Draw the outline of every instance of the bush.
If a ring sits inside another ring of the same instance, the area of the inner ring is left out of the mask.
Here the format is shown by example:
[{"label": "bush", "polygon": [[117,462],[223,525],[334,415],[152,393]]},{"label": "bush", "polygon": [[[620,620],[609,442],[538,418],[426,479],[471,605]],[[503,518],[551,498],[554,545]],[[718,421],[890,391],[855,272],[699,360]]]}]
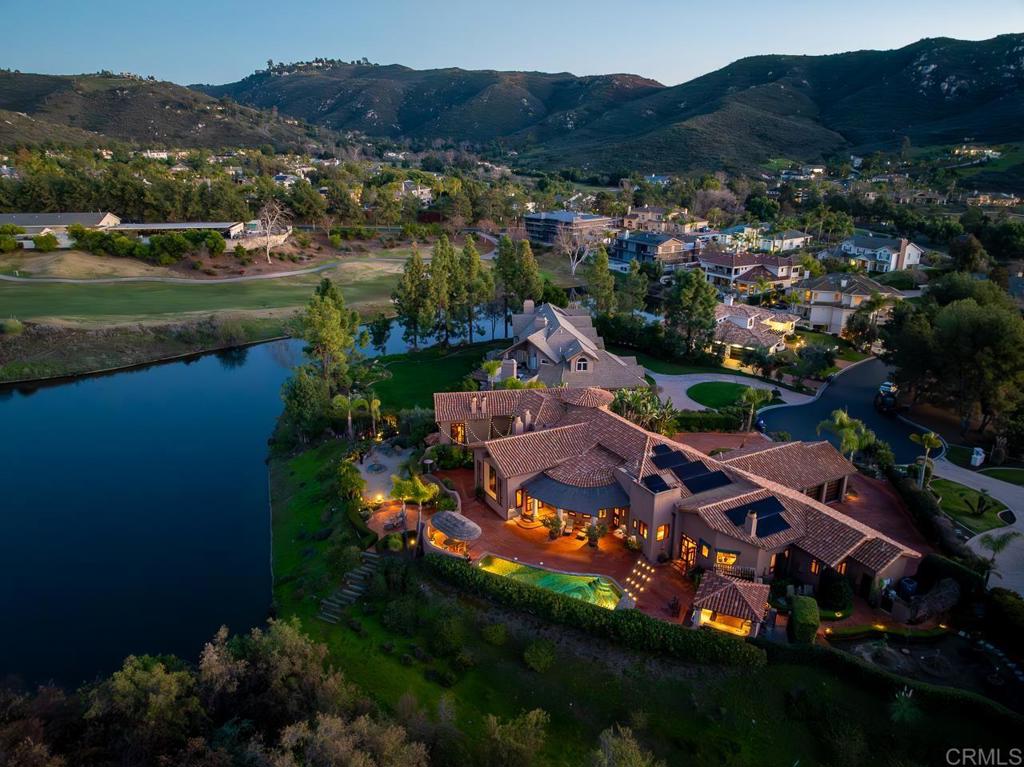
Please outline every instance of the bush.
[{"label": "bush", "polygon": [[974,598],[982,594],[985,588],[985,577],[979,573],[958,562],[938,554],[931,553],[924,556],[917,570],[916,578],[920,585],[922,593],[927,592],[940,581],[946,578],[952,578],[960,586],[962,598]]},{"label": "bush", "polygon": [[56,236],[51,233],[45,233],[33,237],[32,240],[36,250],[42,252],[50,252],[57,249],[59,243]]},{"label": "bush", "polygon": [[833,612],[838,611],[845,611],[852,607],[853,601],[853,589],[848,579],[833,569],[829,568],[822,573],[817,591],[817,599],[822,608]]},{"label": "bush", "polygon": [[430,638],[431,647],[436,654],[444,656],[451,656],[456,654],[462,647],[464,643],[464,631],[462,619],[455,615],[444,615],[437,620],[432,627]]},{"label": "bush", "polygon": [[446,493],[440,493],[435,504],[436,511],[453,511],[457,509],[457,501],[450,495]]},{"label": "bush", "polygon": [[23,323],[15,318],[7,318],[9,319],[0,320],[0,335],[19,335],[24,331],[24,327]]},{"label": "bush", "polygon": [[471,449],[459,445],[445,444],[437,445],[434,451],[434,456],[436,461],[437,467],[443,470],[449,470],[459,468],[473,468],[473,453]]},{"label": "bush", "polygon": [[737,431],[741,428],[742,420],[737,414],[728,412],[723,413],[711,410],[699,411],[684,410],[678,413],[675,424],[677,431],[686,432],[719,431]]},{"label": "bush", "polygon": [[0,234],[0,252],[7,253],[19,249],[19,244],[14,236],[7,234]]},{"label": "bush", "polygon": [[790,639],[794,642],[802,644],[812,644],[820,624],[820,616],[817,602],[813,597],[798,595],[792,598],[793,607],[788,624]]},{"label": "bush", "polygon": [[501,623],[495,623],[484,626],[481,630],[481,635],[484,641],[495,646],[504,646],[507,640],[507,628],[505,624]]},{"label": "bush", "polygon": [[523,656],[525,664],[533,670],[539,673],[544,673],[555,663],[555,647],[553,643],[547,640],[537,640],[532,642],[525,648]]},{"label": "bush", "polygon": [[689,662],[750,667],[764,666],[766,659],[764,652],[741,640],[718,632],[697,631],[658,620],[636,610],[612,610],[486,572],[462,560],[440,555],[428,555],[423,560],[425,567],[435,575],[452,583],[463,593],[488,598],[503,605],[530,613],[534,617],[575,628],[592,635],[622,644],[633,649],[662,653]]},{"label": "bush", "polygon": [[1011,653],[1018,656],[1024,653],[1024,600],[1015,592],[1002,588],[994,588],[989,592],[986,604],[985,623],[986,631],[991,638],[1004,645]]}]

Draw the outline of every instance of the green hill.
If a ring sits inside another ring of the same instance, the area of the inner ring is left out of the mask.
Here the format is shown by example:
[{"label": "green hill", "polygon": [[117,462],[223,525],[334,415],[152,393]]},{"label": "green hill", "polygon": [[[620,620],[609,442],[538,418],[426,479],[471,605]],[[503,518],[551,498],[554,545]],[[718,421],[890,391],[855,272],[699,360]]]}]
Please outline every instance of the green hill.
[{"label": "green hill", "polygon": [[219,100],[188,88],[171,83],[107,75],[51,76],[0,71],[0,112],[6,113],[0,121],[0,145],[43,143],[47,141],[70,144],[102,143],[104,138],[148,145],[169,145],[186,147],[255,146],[268,143],[282,149],[300,148],[317,145],[320,129],[307,127],[298,118],[284,118],[227,100]]},{"label": "green hill", "polygon": [[469,71],[457,69],[413,70],[406,67],[320,62],[279,66],[224,86],[194,86],[208,94],[294,116],[316,124],[378,136],[461,140],[483,145],[496,140],[523,153],[523,160],[540,165],[576,165],[605,170],[679,171],[718,168],[751,169],[778,155],[812,161],[840,151],[896,147],[905,135],[920,146],[971,140],[997,142],[1024,139],[1024,35],[1012,34],[978,42],[929,38],[897,50],[852,52],[825,56],[770,55],[747,58],[686,83],[670,87],[631,74],[579,77],[564,73]]}]

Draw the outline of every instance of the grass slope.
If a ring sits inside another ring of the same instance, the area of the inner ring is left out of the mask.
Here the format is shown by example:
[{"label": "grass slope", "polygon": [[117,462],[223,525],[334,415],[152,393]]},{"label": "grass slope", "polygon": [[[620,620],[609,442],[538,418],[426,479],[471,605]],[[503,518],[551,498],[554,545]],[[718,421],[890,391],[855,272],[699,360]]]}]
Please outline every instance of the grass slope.
[{"label": "grass slope", "polygon": [[385,408],[397,409],[408,407],[433,407],[433,392],[459,390],[463,379],[479,367],[487,351],[498,348],[502,344],[486,343],[448,350],[437,347],[401,355],[394,355],[382,358],[383,364],[391,374],[390,378],[375,385],[375,391]]},{"label": "grass slope", "polygon": [[997,528],[1002,527],[1006,524],[998,517],[998,513],[1007,507],[1000,502],[991,498],[988,509],[982,516],[976,516],[969,505],[977,502],[980,492],[949,480],[934,478],[930,484],[931,489],[940,499],[940,508],[959,523],[976,533],[982,533]]}]

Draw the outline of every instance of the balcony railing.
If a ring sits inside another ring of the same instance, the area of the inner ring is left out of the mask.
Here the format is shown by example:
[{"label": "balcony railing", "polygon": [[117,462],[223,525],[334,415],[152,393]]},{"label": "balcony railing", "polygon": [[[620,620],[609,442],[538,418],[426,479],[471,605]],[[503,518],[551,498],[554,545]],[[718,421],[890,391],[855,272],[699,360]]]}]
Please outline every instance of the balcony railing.
[{"label": "balcony railing", "polygon": [[719,574],[736,578],[754,581],[756,574],[755,569],[750,567],[720,564],[716,563],[714,566],[714,571]]}]

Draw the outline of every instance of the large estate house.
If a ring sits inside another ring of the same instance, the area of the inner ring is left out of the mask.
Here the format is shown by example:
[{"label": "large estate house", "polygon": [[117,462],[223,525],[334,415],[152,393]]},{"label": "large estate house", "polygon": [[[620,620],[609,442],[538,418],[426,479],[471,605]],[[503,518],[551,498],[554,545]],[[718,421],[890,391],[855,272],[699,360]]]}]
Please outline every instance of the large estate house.
[{"label": "large estate house", "polygon": [[593,237],[598,238],[613,226],[613,219],[601,215],[564,210],[557,211],[529,213],[524,216],[524,223],[529,240],[535,243],[552,245],[557,242],[560,236],[568,236],[581,239]]},{"label": "large estate house", "polygon": [[700,267],[704,272],[708,281],[722,290],[734,290],[746,294],[759,292],[759,286],[769,286],[774,289],[783,291],[805,277],[805,270],[797,257],[765,253],[738,252],[734,253],[717,251],[701,253],[698,258]]},{"label": "large estate house", "polygon": [[561,308],[551,304],[535,305],[532,300],[526,300],[521,313],[512,316],[514,342],[499,354],[502,364],[501,380],[511,377],[527,382],[538,381],[548,386],[596,386],[608,389],[629,388],[646,385],[643,369],[633,357],[621,357],[605,350],[603,341],[593,326],[590,312],[584,309]]},{"label": "large estate house", "polygon": [[[859,308],[862,303],[877,294],[893,301],[902,300],[902,294],[894,288],[881,284],[862,274],[841,272],[828,274],[802,281],[794,295],[797,300],[792,309],[814,330],[822,330],[837,335],[843,331],[850,316]],[[883,310],[880,321],[884,321],[888,312]]]},{"label": "large estate house", "polygon": [[614,260],[628,263],[635,260],[641,263],[660,263],[666,272],[674,270],[678,265],[693,260],[693,252],[697,246],[695,237],[687,238],[659,232],[631,232],[627,230],[619,234],[613,242],[610,257]]},{"label": "large estate house", "polygon": [[765,580],[784,575],[815,587],[822,572],[831,569],[848,577],[858,593],[865,595],[915,570],[920,554],[825,503],[843,498],[846,479],[856,471],[829,443],[767,443],[717,459],[661,435],[649,432],[608,410],[613,395],[596,387],[435,393],[435,416],[444,442],[463,444],[473,449],[475,481],[487,506],[503,519],[533,522],[555,515],[569,530],[604,524],[619,538],[632,540],[649,561],[677,559],[685,570],[696,567],[750,580]]}]

